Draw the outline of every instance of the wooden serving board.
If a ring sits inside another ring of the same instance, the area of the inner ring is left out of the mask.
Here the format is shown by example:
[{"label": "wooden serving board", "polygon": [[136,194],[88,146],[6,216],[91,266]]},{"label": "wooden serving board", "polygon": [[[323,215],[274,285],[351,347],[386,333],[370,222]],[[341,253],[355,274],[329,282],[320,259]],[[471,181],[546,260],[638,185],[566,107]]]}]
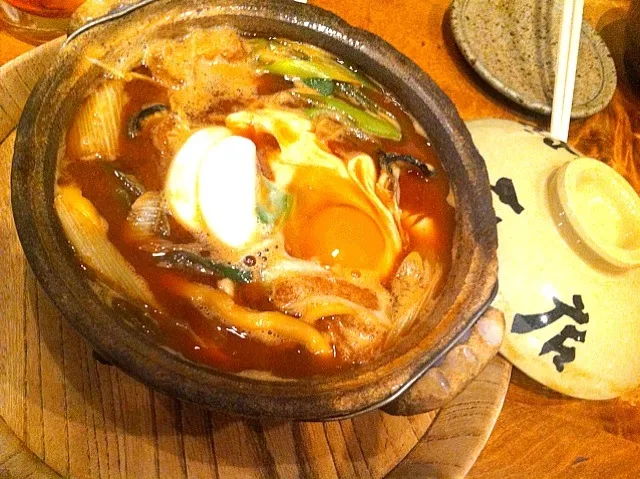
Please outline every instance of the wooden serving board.
[{"label": "wooden serving board", "polygon": [[16,125],[29,92],[59,48],[62,40],[56,40],[33,50],[0,68],[0,249],[3,279],[0,283],[0,314],[2,329],[0,336],[0,477],[148,478],[349,477],[463,477],[481,452],[501,410],[512,368],[499,357],[451,404],[437,412],[408,417],[393,417],[377,411],[344,421],[324,423],[302,423],[243,420],[184,403],[147,388],[118,369],[95,360],[90,346],[67,324],[38,285],[24,257],[12,220],[10,201],[10,169]]}]

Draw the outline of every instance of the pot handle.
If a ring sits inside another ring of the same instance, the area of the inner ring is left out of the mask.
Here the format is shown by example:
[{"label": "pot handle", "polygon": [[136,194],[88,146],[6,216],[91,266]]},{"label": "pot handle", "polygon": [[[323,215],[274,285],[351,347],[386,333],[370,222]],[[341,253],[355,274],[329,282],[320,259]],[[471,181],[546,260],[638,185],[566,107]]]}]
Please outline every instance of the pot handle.
[{"label": "pot handle", "polygon": [[382,407],[383,412],[393,415],[413,415],[428,412],[439,408],[453,399],[478,375],[498,352],[501,345],[505,330],[504,314],[499,310],[490,306],[472,328],[466,338],[449,351],[437,365],[432,367],[412,386],[404,393],[392,402]]}]

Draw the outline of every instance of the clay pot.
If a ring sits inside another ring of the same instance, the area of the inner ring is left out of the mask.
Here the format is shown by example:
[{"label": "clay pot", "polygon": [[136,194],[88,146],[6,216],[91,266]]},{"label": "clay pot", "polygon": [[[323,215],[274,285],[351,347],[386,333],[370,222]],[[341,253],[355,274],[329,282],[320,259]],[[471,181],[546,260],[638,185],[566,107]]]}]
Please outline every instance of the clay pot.
[{"label": "clay pot", "polygon": [[[60,311],[100,355],[148,385],[182,399],[241,415],[312,420],[344,418],[386,405],[386,410],[401,414],[420,412],[435,408],[451,398],[480,371],[499,348],[503,331],[503,316],[497,311],[486,312],[496,290],[497,272],[495,215],[485,166],[452,103],[416,65],[378,37],[351,26],[327,11],[287,0],[266,2],[254,0],[203,3],[197,0],[157,0],[117,18],[84,31],[63,48],[50,69],[31,94],[18,128],[12,175],[12,201],[15,220],[24,251],[38,279]],[[64,136],[75,108],[103,72],[87,56],[113,66],[137,62],[144,42],[158,35],[180,36],[186,28],[211,26],[225,23],[263,36],[276,35],[315,44],[358,66],[390,90],[410,111],[426,131],[449,176],[457,211],[453,265],[446,287],[432,309],[420,311],[420,327],[369,363],[331,376],[294,380],[258,379],[220,371],[190,362],[150,340],[136,328],[134,319],[102,302],[78,267],[52,206],[56,164]]]}]

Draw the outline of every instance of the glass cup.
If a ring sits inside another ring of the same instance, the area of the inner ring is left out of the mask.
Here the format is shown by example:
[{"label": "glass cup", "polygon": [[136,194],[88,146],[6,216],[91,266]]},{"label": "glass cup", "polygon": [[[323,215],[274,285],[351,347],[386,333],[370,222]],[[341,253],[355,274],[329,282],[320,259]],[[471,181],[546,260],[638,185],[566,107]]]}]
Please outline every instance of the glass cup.
[{"label": "glass cup", "polygon": [[0,21],[11,34],[30,43],[38,44],[43,43],[66,33],[69,18],[75,10],[85,0],[0,0]]}]

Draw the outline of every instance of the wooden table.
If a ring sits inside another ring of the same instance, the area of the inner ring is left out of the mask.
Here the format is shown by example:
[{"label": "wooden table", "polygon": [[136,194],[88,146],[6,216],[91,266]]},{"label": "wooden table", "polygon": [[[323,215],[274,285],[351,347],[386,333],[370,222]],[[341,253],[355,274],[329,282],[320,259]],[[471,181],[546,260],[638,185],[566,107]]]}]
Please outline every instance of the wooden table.
[{"label": "wooden table", "polygon": [[[469,478],[481,478],[640,477],[640,404],[640,393],[612,401],[590,402],[571,399],[547,390],[515,370],[504,408],[486,448],[469,474]],[[419,64],[454,101],[464,119],[484,117],[511,118],[534,123],[543,128],[547,127],[547,119],[533,116],[509,103],[490,89],[467,65],[455,46],[447,20],[448,0],[389,0],[382,2],[363,0],[314,0],[313,3],[336,13],[351,23],[377,33]],[[618,88],[611,104],[602,112],[588,119],[574,122],[570,132],[570,143],[585,154],[604,160],[625,176],[640,192],[640,171],[633,157],[640,155],[640,90],[633,91],[626,79],[622,59],[625,22],[630,0],[586,0],[585,17],[603,37],[615,59],[619,77]],[[0,29],[0,65],[28,50],[31,46],[14,39]]]}]

